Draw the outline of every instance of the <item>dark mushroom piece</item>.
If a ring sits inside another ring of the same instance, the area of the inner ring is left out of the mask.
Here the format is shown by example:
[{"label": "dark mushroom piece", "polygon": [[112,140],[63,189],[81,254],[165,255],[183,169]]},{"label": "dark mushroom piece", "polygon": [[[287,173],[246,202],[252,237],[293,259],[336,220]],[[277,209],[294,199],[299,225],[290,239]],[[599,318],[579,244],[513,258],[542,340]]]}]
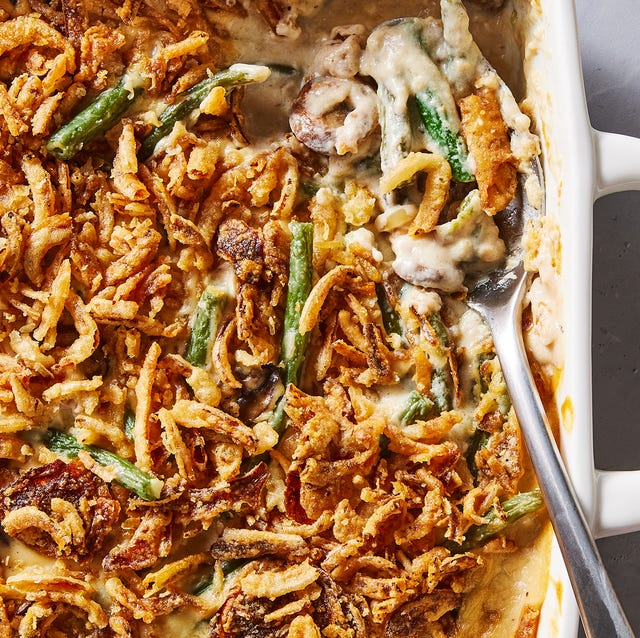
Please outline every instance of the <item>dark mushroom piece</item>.
[{"label": "dark mushroom piece", "polygon": [[312,150],[325,155],[344,155],[357,152],[360,146],[376,128],[378,123],[377,97],[375,91],[369,85],[354,79],[327,77],[313,78],[305,84],[294,102],[289,120],[292,131],[298,140]]},{"label": "dark mushroom piece", "polygon": [[[0,515],[5,533],[21,541],[39,553],[51,557],[67,557],[79,560],[88,559],[100,549],[111,529],[117,522],[121,508],[104,481],[89,471],[78,460],[67,464],[60,459],[48,464],[28,470],[19,476],[0,493]],[[83,527],[83,534],[67,534],[57,523],[64,517],[64,511],[74,509]]]},{"label": "dark mushroom piece", "polygon": [[278,393],[278,389],[283,389],[279,370],[275,365],[270,364],[252,370],[252,374],[248,377],[243,384],[243,390],[237,401],[240,411],[239,418],[246,423],[250,423],[256,420],[258,416],[270,408],[274,406]]}]

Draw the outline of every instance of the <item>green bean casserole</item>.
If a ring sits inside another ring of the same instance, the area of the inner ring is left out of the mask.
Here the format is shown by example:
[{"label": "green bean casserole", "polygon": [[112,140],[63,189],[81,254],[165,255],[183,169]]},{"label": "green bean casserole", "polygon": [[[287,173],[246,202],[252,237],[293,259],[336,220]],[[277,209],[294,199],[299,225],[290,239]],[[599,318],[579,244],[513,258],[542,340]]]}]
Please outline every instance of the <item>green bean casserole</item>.
[{"label": "green bean casserole", "polygon": [[[530,167],[541,147],[528,112],[517,25],[525,2],[454,0],[361,3],[337,0],[0,0],[0,637],[317,638],[535,636],[546,588],[551,534],[487,326],[465,302],[467,276],[501,265],[506,253],[496,220],[520,187],[541,208],[542,188]],[[531,279],[523,321],[534,374],[551,416],[562,344],[552,299],[559,268],[558,230],[543,216],[526,231],[525,247]]]}]

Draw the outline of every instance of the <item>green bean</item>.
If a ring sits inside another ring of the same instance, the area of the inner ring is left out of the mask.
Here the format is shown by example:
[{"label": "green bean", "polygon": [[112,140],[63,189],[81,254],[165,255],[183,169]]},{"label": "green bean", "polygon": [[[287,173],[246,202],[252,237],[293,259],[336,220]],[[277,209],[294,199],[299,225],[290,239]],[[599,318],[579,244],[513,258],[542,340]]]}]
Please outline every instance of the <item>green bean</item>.
[{"label": "green bean", "polygon": [[447,363],[446,368],[436,368],[432,371],[431,380],[431,394],[438,413],[450,411],[453,407],[453,395],[451,374]]},{"label": "green bean", "polygon": [[440,314],[436,312],[429,315],[428,320],[438,341],[439,347],[443,350],[450,348],[451,343],[449,334]]},{"label": "green bean", "polygon": [[434,403],[439,413],[450,411],[453,407],[453,382],[452,373],[449,360],[449,350],[451,346],[451,340],[447,329],[439,313],[433,313],[427,318],[437,342],[432,360],[434,366],[431,377],[431,395]]},{"label": "green bean", "polygon": [[133,440],[134,436],[135,418],[135,413],[128,405],[125,410],[124,417],[124,428],[125,434],[128,439]]},{"label": "green bean", "polygon": [[417,106],[427,134],[450,164],[454,180],[461,182],[471,182],[475,180],[474,175],[467,169],[468,159],[468,150],[459,129],[456,125],[457,115],[453,116],[445,107],[437,93],[428,88],[415,95]]},{"label": "green bean", "polygon": [[[219,563],[223,574],[226,578],[253,560],[252,558],[233,558],[235,559],[224,560]],[[197,596],[202,596],[208,594],[211,590],[213,586],[213,576],[209,575],[196,585],[193,590],[193,594]]]},{"label": "green bean", "polygon": [[213,286],[208,286],[203,292],[197,304],[191,332],[185,348],[184,358],[194,366],[205,367],[207,363],[212,341],[217,331],[228,296],[227,293]]},{"label": "green bean", "polygon": [[300,69],[292,65],[283,63],[269,63],[266,65],[274,74],[276,73],[281,75],[290,76],[301,73]]},{"label": "green bean", "polygon": [[496,402],[501,415],[506,419],[511,409],[511,398],[501,370],[498,373],[498,380],[495,384],[499,386],[496,392]]},{"label": "green bean", "polygon": [[286,370],[285,379],[286,383],[298,383],[300,369],[304,359],[305,352],[309,339],[309,333],[301,334],[299,330],[301,311],[311,290],[313,281],[313,223],[291,221],[290,226],[291,234],[289,273],[282,346],[282,360]]},{"label": "green bean", "polygon": [[383,173],[393,169],[395,165],[411,151],[413,144],[413,133],[411,119],[407,112],[398,112],[397,105],[397,99],[391,91],[383,84],[379,82],[377,93],[378,99],[381,134],[380,152],[381,166]]},{"label": "green bean", "polygon": [[496,355],[492,352],[483,351],[474,356],[474,375],[473,379],[474,387],[474,394],[478,393],[475,398],[479,401],[480,396],[488,391],[491,378],[490,372],[488,375],[483,369],[485,363],[491,361]]},{"label": "green bean", "polygon": [[196,596],[202,596],[207,594],[212,589],[213,585],[213,578],[210,574],[201,578],[192,589],[192,594]]},{"label": "green bean", "polygon": [[85,145],[112,127],[133,103],[138,95],[142,92],[144,81],[141,75],[135,72],[131,72],[124,75],[115,86],[104,91],[97,96],[94,101],[72,119],[53,134],[46,143],[47,150],[53,155],[64,160],[69,160],[79,152]]},{"label": "green bean", "polygon": [[469,469],[475,480],[477,478],[478,468],[476,464],[475,457],[478,451],[487,445],[491,435],[487,431],[477,428],[474,432],[469,441],[469,444],[465,456]]},{"label": "green bean", "polygon": [[391,304],[383,283],[377,283],[375,284],[377,299],[381,314],[384,327],[387,334],[395,333],[399,335],[403,333],[399,314],[395,310]]},{"label": "green bean", "polygon": [[[386,173],[411,151],[426,148],[445,157],[451,166],[453,178],[457,181],[467,182],[475,180],[468,167],[468,151],[460,131],[461,125],[451,87],[446,77],[431,57],[430,50],[434,44],[426,22],[418,18],[402,18],[384,23],[378,26],[369,37],[363,58],[362,70],[376,79],[382,137],[380,153],[382,172]],[[388,78],[387,68],[394,68],[392,83]]]},{"label": "green bean", "polygon": [[468,234],[475,235],[475,230],[483,216],[486,217],[486,213],[483,211],[479,196],[478,189],[472,189],[464,198],[458,207],[456,216],[448,222],[439,225],[439,233],[443,236],[449,236],[453,237]]},{"label": "green bean", "polygon": [[186,118],[199,109],[202,103],[214,88],[221,87],[229,90],[244,84],[266,81],[271,72],[269,68],[264,66],[241,64],[234,64],[228,68],[220,71],[196,84],[179,96],[179,101],[169,106],[163,110],[159,117],[160,124],[143,140],[137,156],[142,162],[152,155],[159,141],[168,135],[174,127],[175,123]]},{"label": "green bean", "polygon": [[[478,356],[478,374],[480,385],[480,391],[483,393],[490,392],[495,400],[499,411],[503,418],[507,418],[511,408],[511,400],[499,362],[494,353],[485,353]],[[482,373],[481,366],[486,362],[491,362],[491,366],[486,375]]]},{"label": "green bean", "polygon": [[[305,302],[311,290],[313,281],[313,223],[291,221],[290,226],[291,234],[289,274],[280,362],[283,368],[285,385],[291,384],[298,385],[301,369],[310,337],[310,333],[301,334],[299,329],[301,312]],[[271,423],[275,430],[282,434],[285,421],[284,402],[282,397],[276,407]]]},{"label": "green bean", "polygon": [[56,453],[75,459],[80,451],[85,451],[99,464],[106,467],[112,468],[117,482],[143,499],[149,501],[158,499],[163,485],[162,481],[146,473],[127,460],[112,452],[96,446],[81,444],[71,435],[51,428],[46,434],[44,441],[47,448]]},{"label": "green bean", "polygon": [[320,188],[320,184],[315,181],[302,179],[299,184],[298,195],[302,200],[307,201],[315,197],[317,193]]},{"label": "green bean", "polygon": [[487,523],[469,528],[465,536],[464,542],[460,544],[449,542],[444,543],[446,547],[456,554],[473,550],[504,531],[511,525],[521,518],[538,510],[544,504],[540,490],[533,491],[520,493],[502,502],[499,509],[493,508],[486,515]]},{"label": "green bean", "polygon": [[409,396],[403,410],[400,415],[400,422],[403,427],[414,423],[418,420],[423,420],[428,418],[433,415],[434,409],[434,402],[427,397],[421,394],[417,391],[413,391]]}]

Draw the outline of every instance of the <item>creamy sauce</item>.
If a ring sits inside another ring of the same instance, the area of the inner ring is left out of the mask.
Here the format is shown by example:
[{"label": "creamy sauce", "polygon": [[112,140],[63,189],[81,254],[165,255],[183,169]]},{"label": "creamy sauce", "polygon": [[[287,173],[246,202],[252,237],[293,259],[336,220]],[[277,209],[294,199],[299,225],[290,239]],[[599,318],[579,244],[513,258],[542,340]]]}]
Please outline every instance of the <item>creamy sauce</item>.
[{"label": "creamy sauce", "polygon": [[442,300],[439,294],[434,291],[425,290],[425,289],[407,284],[402,287],[400,295],[400,303],[406,313],[411,307],[419,314],[426,316],[440,311],[442,306]]},{"label": "creamy sauce", "polygon": [[421,95],[423,102],[440,114],[441,119],[449,122],[451,131],[455,134],[461,129],[454,98],[448,81],[428,54],[425,44],[431,23],[415,18],[378,26],[369,36],[361,64],[362,72],[376,79],[381,101],[390,103],[385,112],[386,119],[381,151],[381,166],[384,173],[392,169],[399,160],[410,151],[427,149],[432,152],[442,153],[441,143],[425,133],[422,127],[416,127],[413,132],[408,125],[410,121],[411,95]]},{"label": "creamy sauce", "polygon": [[492,267],[502,262],[505,256],[505,246],[499,235],[499,231],[492,218],[483,213],[477,196],[471,198],[465,212],[450,222],[437,226],[433,232],[423,237],[416,238],[400,232],[391,234],[391,244],[396,257],[392,264],[395,271],[401,278],[414,284],[447,292],[455,292],[463,289],[466,274]]},{"label": "creamy sauce", "polygon": [[452,330],[456,336],[456,341],[460,349],[466,353],[475,353],[483,351],[486,345],[491,343],[491,334],[489,328],[476,311],[467,309],[460,317],[456,325]]},{"label": "creamy sauce", "polygon": [[2,556],[3,560],[2,567],[3,576],[5,580],[10,577],[21,573],[28,566],[33,566],[42,569],[43,572],[50,573],[54,570],[56,561],[31,549],[19,541],[11,539],[7,548],[2,548]]},{"label": "creamy sauce", "polygon": [[348,248],[353,245],[356,244],[368,251],[374,260],[379,263],[383,261],[383,253],[375,246],[375,237],[374,233],[363,227],[346,234],[344,238],[346,247]]},{"label": "creamy sauce", "polygon": [[412,383],[400,383],[392,386],[382,387],[378,389],[378,399],[376,405],[376,410],[394,424],[399,424],[402,410],[407,403],[410,394],[415,389]]},{"label": "creamy sauce", "polygon": [[[408,0],[400,4],[394,0],[380,0],[374,3],[358,3],[347,0],[330,0],[324,3],[308,2],[298,21],[303,31],[287,33],[288,37],[265,35],[264,22],[253,6],[249,4],[247,17],[230,17],[227,27],[233,39],[233,47],[228,50],[224,60],[225,65],[235,62],[256,63],[272,65],[272,77],[264,85],[252,85],[245,89],[245,99],[252,105],[259,103],[261,116],[249,118],[246,123],[248,131],[255,143],[267,143],[287,132],[290,107],[322,42],[327,40],[335,26],[361,24],[367,32],[385,21],[406,16],[439,17],[439,4],[437,0]],[[483,52],[518,97],[523,93],[521,56],[508,11],[487,11],[469,2],[470,29]],[[495,37],[496,30],[502,34],[500,38]],[[246,108],[246,114],[252,113],[253,109]]]},{"label": "creamy sauce", "polygon": [[560,239],[559,228],[553,219],[544,217],[541,221],[539,231],[530,233],[526,240],[530,245],[530,257],[526,262],[526,268],[538,272],[525,296],[525,303],[531,306],[532,323],[525,335],[525,343],[536,360],[550,371],[561,366],[564,359],[564,345],[562,317],[563,305],[559,277]]}]

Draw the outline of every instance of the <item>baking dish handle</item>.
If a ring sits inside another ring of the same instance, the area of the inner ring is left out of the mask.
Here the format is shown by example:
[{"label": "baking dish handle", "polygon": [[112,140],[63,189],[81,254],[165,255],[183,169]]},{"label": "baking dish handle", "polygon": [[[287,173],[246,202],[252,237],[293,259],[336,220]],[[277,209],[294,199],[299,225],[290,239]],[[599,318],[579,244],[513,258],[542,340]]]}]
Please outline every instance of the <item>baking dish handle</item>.
[{"label": "baking dish handle", "polygon": [[640,190],[640,138],[600,131],[593,129],[596,169],[594,198],[596,199],[605,195],[626,190]]},{"label": "baking dish handle", "polygon": [[[596,512],[594,533],[598,538],[640,530],[640,505],[637,505],[640,492],[640,471],[606,471],[596,470]],[[593,130],[596,169],[594,198],[598,198],[611,193],[628,190],[640,190],[640,138]]]},{"label": "baking dish handle", "polygon": [[640,530],[640,506],[638,502],[638,494],[640,494],[640,470],[634,471],[606,471],[596,470],[596,495],[597,509],[594,524],[594,535],[599,538],[636,531]]}]

